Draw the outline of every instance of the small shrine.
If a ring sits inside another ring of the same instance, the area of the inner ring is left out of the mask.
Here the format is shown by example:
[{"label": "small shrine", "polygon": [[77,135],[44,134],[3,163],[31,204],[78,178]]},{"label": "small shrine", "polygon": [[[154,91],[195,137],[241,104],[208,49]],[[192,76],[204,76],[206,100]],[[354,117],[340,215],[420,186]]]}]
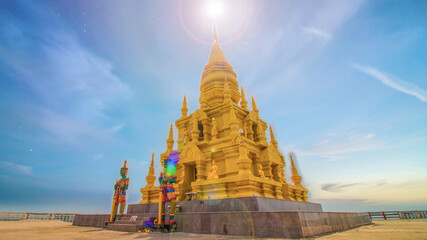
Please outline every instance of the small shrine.
[{"label": "small shrine", "polygon": [[[270,198],[282,199],[303,202],[308,202],[307,197],[308,190],[301,185],[301,177],[298,173],[292,154],[288,155],[291,166],[291,184],[286,181],[284,168],[286,164],[284,155],[279,151],[272,127],[262,120],[254,98],[251,99],[251,109],[249,109],[244,90],[238,83],[236,74],[230,64],[229,64],[214,32],[214,44],[210,54],[208,63],[204,68],[201,79],[199,102],[201,107],[189,115],[187,105],[187,100],[184,96],[181,112],[181,117],[174,122],[178,131],[177,148],[173,149],[175,141],[173,135],[173,126],[171,125],[166,143],[166,151],[159,156],[161,164],[168,158],[170,153],[175,150],[179,151],[179,160],[176,166],[176,183],[174,184],[177,201],[182,201],[186,199],[186,193],[196,193],[196,198],[201,200],[260,196]],[[159,202],[159,188],[154,185],[156,178],[154,171],[154,155],[153,153],[147,179],[147,185],[141,189],[142,197],[141,203],[154,203]],[[266,133],[269,129],[270,140],[268,143]]]}]

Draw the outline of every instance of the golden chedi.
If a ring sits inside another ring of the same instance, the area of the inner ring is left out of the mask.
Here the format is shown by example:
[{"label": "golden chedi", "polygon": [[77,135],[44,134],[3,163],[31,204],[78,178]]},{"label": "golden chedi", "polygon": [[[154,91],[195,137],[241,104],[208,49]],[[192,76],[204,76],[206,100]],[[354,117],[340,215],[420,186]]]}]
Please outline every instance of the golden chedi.
[{"label": "golden chedi", "polygon": [[[178,131],[177,149],[180,153],[180,158],[176,170],[177,180],[175,186],[176,195],[179,202],[185,200],[185,193],[196,192],[198,199],[214,199],[258,196],[307,202],[307,190],[301,184],[301,179],[295,166],[293,157],[290,156],[292,174],[291,178],[293,185],[287,182],[284,174],[285,159],[278,149],[278,145],[270,125],[270,143],[268,143],[265,132],[268,128],[267,123],[261,119],[254,98],[252,98],[252,110],[248,109],[243,88],[239,88],[235,73],[232,67],[228,62],[219,44],[215,33],[215,40],[208,62],[204,69],[201,79],[199,104],[201,108],[188,115],[187,100],[184,95],[181,117],[174,123]],[[153,188],[152,178],[153,174],[150,166],[149,178],[147,176],[147,186],[141,189],[142,197],[141,203],[147,203],[158,202],[158,188]],[[172,125],[166,142],[168,147],[160,157],[161,162],[169,156],[174,144]]]}]

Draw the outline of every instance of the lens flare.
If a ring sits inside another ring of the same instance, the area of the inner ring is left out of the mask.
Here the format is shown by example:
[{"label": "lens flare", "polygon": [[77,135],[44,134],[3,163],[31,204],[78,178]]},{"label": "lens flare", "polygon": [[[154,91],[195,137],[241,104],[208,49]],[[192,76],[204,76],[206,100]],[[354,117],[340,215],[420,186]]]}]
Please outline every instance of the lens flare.
[{"label": "lens flare", "polygon": [[220,1],[216,0],[211,0],[213,1],[210,1],[206,4],[205,9],[206,13],[212,18],[216,20],[217,19],[221,17],[224,14],[225,8],[224,4]]},{"label": "lens flare", "polygon": [[169,154],[169,158],[165,161],[167,161],[166,171],[165,169],[167,175],[171,176],[175,174],[176,172],[176,164],[178,163],[179,159],[179,152],[175,151],[174,151]]},{"label": "lens flare", "polygon": [[[235,5],[228,1],[214,0],[205,2],[197,0],[191,1],[186,1],[184,5],[182,0],[178,0],[178,13],[179,21],[186,34],[194,40],[205,45],[212,46],[212,41],[201,38],[200,32],[194,29],[195,22],[196,23],[207,21],[210,23],[204,25],[204,29],[211,29],[213,24],[222,25],[221,22],[232,23],[235,28],[232,34],[228,35],[220,40],[222,46],[232,43],[241,37],[248,28],[253,14],[253,5],[252,0],[245,0],[235,1]],[[198,19],[194,16],[194,12],[200,10],[202,17]],[[245,14],[234,14],[233,11],[238,11]],[[195,10],[191,6],[198,6]],[[239,24],[235,26],[235,22],[239,22]]]}]

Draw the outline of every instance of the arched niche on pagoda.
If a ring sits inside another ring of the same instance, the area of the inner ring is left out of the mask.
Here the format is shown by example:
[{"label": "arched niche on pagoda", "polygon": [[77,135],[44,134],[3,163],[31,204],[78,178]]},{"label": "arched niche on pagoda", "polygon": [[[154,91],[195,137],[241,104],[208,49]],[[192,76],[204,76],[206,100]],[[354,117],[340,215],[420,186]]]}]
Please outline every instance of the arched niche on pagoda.
[{"label": "arched niche on pagoda", "polygon": [[206,159],[204,155],[197,146],[197,145],[192,142],[188,142],[180,153],[180,159],[177,165],[177,180],[179,191],[179,195],[182,199],[186,192],[190,192],[193,191],[192,187],[192,183],[196,181],[206,180],[207,175],[206,170]]},{"label": "arched niche on pagoda", "polygon": [[272,179],[276,181],[280,181],[280,176],[279,172],[284,170],[282,170],[285,165],[284,158],[282,154],[272,145],[269,145],[268,147],[261,151],[260,158],[259,160],[265,170],[265,175],[271,179]]}]

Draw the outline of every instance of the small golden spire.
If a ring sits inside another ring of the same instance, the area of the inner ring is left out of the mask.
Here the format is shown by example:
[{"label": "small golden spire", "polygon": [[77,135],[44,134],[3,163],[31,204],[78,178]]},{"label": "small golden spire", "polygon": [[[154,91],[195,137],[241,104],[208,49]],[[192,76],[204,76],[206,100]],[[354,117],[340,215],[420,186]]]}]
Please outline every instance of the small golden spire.
[{"label": "small golden spire", "polygon": [[153,151],[151,161],[149,169],[148,175],[146,176],[147,186],[153,186],[154,188],[154,183],[156,179],[154,169],[154,158],[155,154]]},{"label": "small golden spire", "polygon": [[256,105],[253,95],[252,97],[252,110],[258,114],[259,112],[259,111],[256,106]]},{"label": "small golden spire", "polygon": [[151,164],[150,162],[150,167],[154,167],[154,158],[155,154],[153,151],[152,155]]},{"label": "small golden spire", "polygon": [[127,160],[126,161],[125,159],[123,168],[126,168]]},{"label": "small golden spire", "polygon": [[291,162],[291,166],[292,176],[290,177],[292,181],[295,185],[300,185],[302,177],[301,179],[301,177],[298,172],[293,159],[293,154],[291,153],[289,153],[290,160]]},{"label": "small golden spire", "polygon": [[183,105],[183,106],[181,110],[182,114],[182,118],[183,117],[187,116],[188,111],[186,97],[184,94]]},{"label": "small golden spire", "polygon": [[167,145],[167,149],[168,151],[172,151],[173,146],[174,142],[173,135],[173,125],[171,124],[169,132],[169,135],[167,141],[166,140]]},{"label": "small golden spire", "polygon": [[169,139],[172,139],[173,141],[173,124],[171,123],[169,134]]},{"label": "small golden spire", "polygon": [[242,108],[247,109],[247,103],[248,103],[245,98],[245,94],[242,86],[241,89],[241,99],[240,104]]},{"label": "small golden spire", "polygon": [[275,138],[271,125],[269,126],[270,132],[270,142],[276,149],[278,146],[278,144],[276,140],[275,139]]},{"label": "small golden spire", "polygon": [[290,160],[291,162],[291,166],[294,167],[295,167],[295,165],[293,159],[293,154],[291,153],[289,153]]}]

